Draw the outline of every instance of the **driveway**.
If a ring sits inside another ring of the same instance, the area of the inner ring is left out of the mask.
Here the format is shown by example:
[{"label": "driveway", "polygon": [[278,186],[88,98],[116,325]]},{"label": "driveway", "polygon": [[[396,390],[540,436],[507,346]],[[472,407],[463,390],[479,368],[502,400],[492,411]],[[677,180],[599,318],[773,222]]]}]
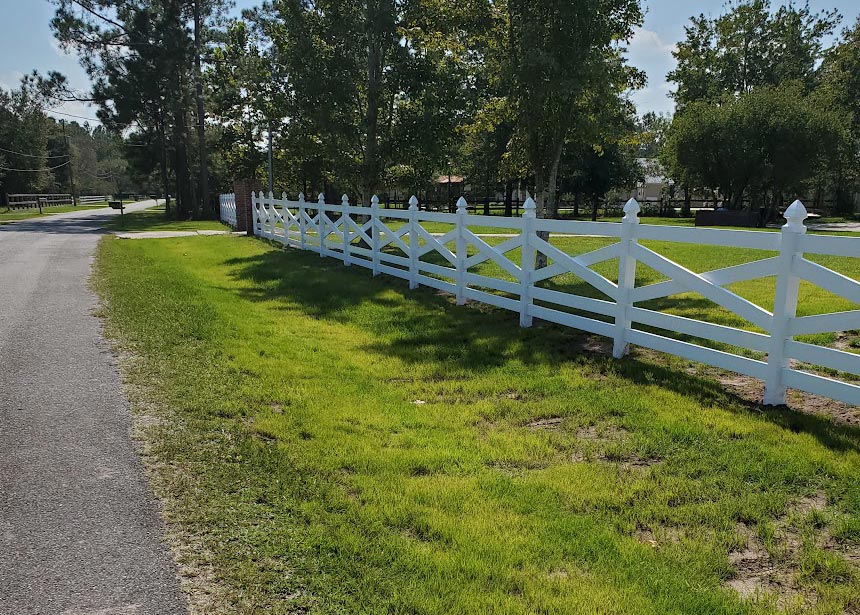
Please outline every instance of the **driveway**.
[{"label": "driveway", "polygon": [[[131,422],[127,401],[123,398],[117,366],[107,343],[102,339],[99,320],[92,314],[98,303],[88,284],[94,253],[102,233],[100,226],[119,212],[104,210],[89,210],[0,226],[0,615],[179,615],[187,610],[163,535],[157,504],[144,479],[142,465],[130,438]],[[150,202],[128,206],[131,211],[154,204]]]}]

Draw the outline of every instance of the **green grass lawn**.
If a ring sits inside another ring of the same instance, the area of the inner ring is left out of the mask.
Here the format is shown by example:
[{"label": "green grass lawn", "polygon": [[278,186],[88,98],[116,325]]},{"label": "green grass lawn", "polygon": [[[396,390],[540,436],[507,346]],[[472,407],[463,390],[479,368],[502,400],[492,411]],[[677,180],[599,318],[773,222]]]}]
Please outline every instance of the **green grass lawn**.
[{"label": "green grass lawn", "polygon": [[133,232],[140,231],[152,231],[171,230],[180,231],[203,230],[229,230],[229,227],[216,220],[200,220],[180,221],[165,218],[165,207],[163,203],[161,205],[126,214],[111,221],[110,227],[114,230]]},{"label": "green grass lawn", "polygon": [[[593,350],[595,342],[571,330],[548,325],[519,330],[516,315],[480,306],[457,307],[431,289],[407,290],[405,283],[312,254],[280,250],[248,237],[218,236],[129,242],[107,237],[100,245],[95,285],[103,298],[107,333],[133,357],[124,363],[128,389],[142,432],[152,479],[179,550],[185,585],[201,613],[569,614],[857,613],[860,606],[860,429],[786,408],[765,409],[738,398],[710,379],[686,375],[687,362],[642,352],[617,362]],[[686,254],[702,267],[731,264],[709,250]]]},{"label": "green grass lawn", "polygon": [[0,225],[10,222],[48,216],[61,213],[66,213],[83,210],[96,209],[107,207],[107,203],[97,203],[89,205],[48,207],[44,207],[40,215],[38,208],[24,209],[0,209]]}]

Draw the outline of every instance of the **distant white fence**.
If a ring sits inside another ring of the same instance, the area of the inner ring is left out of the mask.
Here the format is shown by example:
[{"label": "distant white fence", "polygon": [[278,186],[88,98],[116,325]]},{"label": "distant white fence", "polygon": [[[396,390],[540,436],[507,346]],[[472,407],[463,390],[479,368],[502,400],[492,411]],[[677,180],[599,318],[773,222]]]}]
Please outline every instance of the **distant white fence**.
[{"label": "distant white fence", "polygon": [[89,196],[80,196],[78,199],[79,204],[84,205],[91,205],[97,203],[103,203],[111,200],[111,196],[99,195],[91,195]]},{"label": "distant white fence", "polygon": [[224,194],[220,195],[220,220],[228,224],[234,228],[236,228],[237,224],[236,199],[235,194]]},{"label": "distant white fence", "polygon": [[[345,195],[339,205],[326,204],[321,194],[317,203],[260,195],[252,195],[254,234],[271,240],[371,269],[374,275],[384,273],[407,280],[411,289],[423,285],[455,294],[459,305],[470,299],[519,313],[521,326],[528,327],[537,318],[614,339],[614,357],[621,358],[631,343],[764,380],[766,405],[784,404],[787,388],[798,389],[860,406],[860,386],[793,367],[790,360],[860,376],[860,355],[794,340],[794,336],[860,329],[860,310],[796,317],[800,280],[807,280],[854,303],[860,303],[860,283],[805,258],[804,254],[860,257],[860,238],[807,234],[803,221],[809,214],[798,200],[786,212],[787,223],[781,233],[647,225],[639,224],[639,203],[629,200],[622,223],[606,223],[536,219],[534,200],[527,200],[523,218],[469,215],[465,199],[459,200],[456,214],[420,211],[413,196],[408,211],[381,209],[375,196],[370,207],[351,206]],[[639,243],[640,239],[775,251],[777,256],[697,274]],[[637,306],[643,302],[686,292],[695,292],[752,323],[761,333],[674,315]],[[729,284],[776,276],[774,312],[768,311],[726,288]],[[616,243],[574,257],[541,238],[539,233],[618,238]],[[541,287],[539,283],[570,272],[612,300],[597,299]],[[763,360],[731,353],[640,329],[644,326],[759,352]],[[469,228],[479,225],[510,230],[512,236],[493,247]],[[636,266],[640,262],[670,279],[637,288]],[[498,265],[511,279],[503,279],[476,274],[469,269],[489,261]],[[618,258],[618,283],[598,274],[591,266]],[[421,226],[424,222],[450,224],[454,227],[438,237]],[[235,221],[235,199],[226,194],[221,205]],[[545,268],[535,269],[535,254],[544,253],[552,263]],[[521,257],[515,261],[506,254],[521,248]],[[442,265],[421,260],[429,254]]]}]

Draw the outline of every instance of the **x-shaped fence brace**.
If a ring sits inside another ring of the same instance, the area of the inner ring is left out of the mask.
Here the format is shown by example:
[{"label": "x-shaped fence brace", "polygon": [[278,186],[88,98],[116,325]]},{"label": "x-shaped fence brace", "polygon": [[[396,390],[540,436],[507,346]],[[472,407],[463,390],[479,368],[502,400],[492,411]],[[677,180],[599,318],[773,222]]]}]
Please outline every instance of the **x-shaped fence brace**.
[{"label": "x-shaped fence brace", "polygon": [[[850,381],[838,380],[789,365],[790,359],[860,376],[860,355],[795,340],[795,336],[860,329],[860,310],[797,317],[798,289],[802,279],[853,303],[860,303],[860,283],[804,257],[804,252],[860,257],[860,238],[808,236],[803,222],[808,213],[798,200],[785,213],[788,222],[779,233],[641,225],[635,200],[628,201],[622,223],[599,223],[535,219],[535,200],[528,198],[522,219],[468,215],[466,199],[460,199],[455,214],[420,211],[414,196],[408,211],[380,209],[376,196],[369,207],[356,207],[344,196],[340,205],[326,204],[322,194],[316,203],[306,202],[303,194],[295,201],[262,194],[252,196],[254,234],[291,246],[342,259],[346,265],[355,264],[409,280],[411,289],[423,284],[455,294],[459,304],[471,298],[520,313],[521,326],[530,326],[535,317],[614,338],[614,355],[621,358],[632,343],[763,379],[766,387],[765,404],[784,404],[788,386],[860,405],[860,386]],[[641,240],[669,241],[776,251],[778,256],[697,273],[641,244]],[[693,292],[749,322],[753,329],[738,328],[649,309],[641,304]],[[727,288],[733,284],[770,277],[777,277],[773,313]],[[611,245],[573,256],[547,240],[550,233],[574,236],[591,235],[619,239]],[[590,297],[546,287],[547,280],[573,274],[605,298]],[[511,230],[511,235],[495,246],[468,227],[479,225]],[[636,267],[639,262],[669,279],[637,287]],[[593,266],[618,259],[618,282],[599,274]],[[489,262],[497,266],[514,281],[472,271]],[[447,223],[451,229],[434,235],[421,222]],[[697,343],[689,338],[714,341],[729,348],[719,349]],[[767,355],[756,358],[734,352],[733,347]],[[549,264],[536,270],[535,257],[544,254]],[[687,339],[658,334],[646,328],[679,334]],[[444,264],[429,262],[438,256]],[[511,253],[520,250],[519,262]]]}]

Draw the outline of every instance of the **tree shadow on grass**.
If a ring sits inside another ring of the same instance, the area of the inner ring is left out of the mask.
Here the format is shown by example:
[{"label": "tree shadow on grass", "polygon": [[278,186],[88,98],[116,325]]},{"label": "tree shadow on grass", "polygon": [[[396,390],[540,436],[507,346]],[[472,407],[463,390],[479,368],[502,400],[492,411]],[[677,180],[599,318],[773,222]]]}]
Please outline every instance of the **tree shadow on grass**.
[{"label": "tree shadow on grass", "polygon": [[[405,281],[386,276],[374,278],[364,267],[345,268],[341,262],[298,251],[269,251],[252,257],[225,260],[235,279],[251,283],[238,291],[247,300],[283,302],[285,312],[298,308],[308,316],[356,326],[356,311],[372,307],[360,325],[373,334],[376,341],[363,347],[367,352],[396,357],[407,363],[434,362],[448,367],[458,377],[470,373],[478,374],[501,367],[513,359],[529,366],[581,363],[598,372],[612,372],[635,384],[659,386],[693,399],[701,405],[753,412],[776,425],[793,432],[810,434],[829,449],[841,452],[860,450],[860,429],[786,407],[771,408],[746,400],[714,380],[679,372],[676,368],[633,357],[615,361],[593,336],[559,325],[539,322],[531,329],[519,329],[516,315],[507,311],[477,304],[470,307],[457,307],[450,296],[425,287],[409,292]],[[405,300],[390,296],[392,291],[402,294]],[[374,305],[386,309],[373,310]]]}]

